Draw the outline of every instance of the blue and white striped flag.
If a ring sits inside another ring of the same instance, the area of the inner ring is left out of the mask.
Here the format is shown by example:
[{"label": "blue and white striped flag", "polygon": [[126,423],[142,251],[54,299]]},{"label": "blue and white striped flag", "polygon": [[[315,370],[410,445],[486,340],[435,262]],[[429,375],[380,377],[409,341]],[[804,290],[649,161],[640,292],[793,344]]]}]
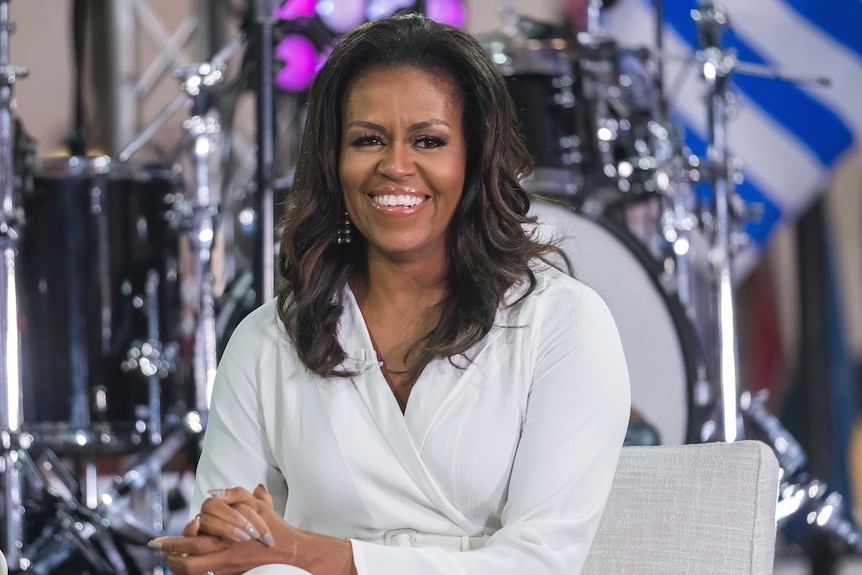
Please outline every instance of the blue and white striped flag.
[{"label": "blue and white striped flag", "polygon": [[[723,35],[724,46],[735,49],[739,61],[771,67],[784,75],[806,79],[825,77],[831,81],[831,87],[794,83],[733,73],[733,92],[737,98],[736,115],[728,125],[729,152],[743,161],[745,181],[736,191],[748,202],[763,204],[764,217],[747,228],[754,241],[762,244],[778,221],[791,221],[809,206],[819,191],[828,187],[832,167],[862,138],[862,0],[721,0],[731,26]],[[665,0],[664,7],[666,69],[665,82],[675,116],[686,130],[686,142],[693,152],[703,157],[707,135],[706,86],[700,76],[700,65],[682,64],[677,57],[691,56],[699,46],[696,27],[689,13],[700,4],[694,0]],[[623,47],[647,47],[655,45],[655,10],[651,0],[622,0],[603,14],[603,26]]]}]

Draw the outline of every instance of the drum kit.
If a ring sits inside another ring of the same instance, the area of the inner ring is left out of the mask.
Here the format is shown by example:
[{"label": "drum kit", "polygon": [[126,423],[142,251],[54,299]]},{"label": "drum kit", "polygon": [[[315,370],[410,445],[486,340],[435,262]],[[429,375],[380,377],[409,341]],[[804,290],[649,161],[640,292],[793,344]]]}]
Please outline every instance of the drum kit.
[{"label": "drum kit", "polygon": [[[166,530],[167,510],[183,506],[181,497],[165,497],[162,472],[180,456],[192,467],[203,430],[219,350],[233,324],[250,309],[251,273],[240,273],[218,304],[213,270],[221,213],[221,125],[208,102],[223,80],[226,62],[244,40],[232,40],[212,61],[193,65],[180,73],[181,93],[115,160],[107,156],[36,159],[34,147],[12,114],[12,87],[26,72],[9,64],[9,0],[0,0],[0,239],[3,249],[0,271],[0,419],[3,526],[2,548],[14,573],[164,573],[157,557],[142,545]],[[600,1],[590,1],[588,29],[575,34],[506,11],[501,31],[479,38],[507,81],[536,169],[524,182],[541,233],[560,241],[578,277],[605,297],[618,322],[632,380],[633,405],[649,433],[629,433],[630,443],[685,443],[760,438],[772,445],[783,468],[779,521],[801,515],[861,552],[860,530],[843,514],[841,498],[808,474],[804,451],[764,405],[764,397],[739,392],[730,263],[744,224],[734,206],[733,187],[738,175],[724,138],[729,77],[734,70],[718,40],[727,17],[714,5],[702,5],[697,14],[705,44],[693,61],[701,66],[709,95],[710,145],[706,159],[694,158],[684,147],[681,131],[669,118],[662,86],[660,50],[622,47],[599,27]],[[191,178],[176,168],[136,163],[130,158],[168,117],[190,102],[190,117],[184,122]],[[124,467],[107,486],[100,481],[105,459],[123,457]],[[260,146],[258,161],[270,166],[272,149]],[[707,200],[693,188],[704,181],[712,191]]]},{"label": "drum kit", "polygon": [[[765,406],[766,396],[745,391],[739,380],[731,261],[746,244],[745,224],[758,214],[758,206],[744,206],[734,189],[740,180],[739,163],[728,151],[726,129],[733,102],[728,86],[733,72],[778,78],[774,70],[739,62],[721,45],[722,31],[729,26],[727,14],[717,5],[706,1],[691,13],[702,46],[694,56],[676,57],[662,51],[662,0],[654,2],[657,36],[654,48],[622,47],[600,27],[601,0],[591,0],[586,30],[574,32],[506,12],[502,29],[479,39],[505,78],[517,109],[528,149],[536,160],[534,172],[522,182],[532,197],[531,211],[544,238],[556,240],[573,264],[575,277],[594,288],[606,300],[617,322],[631,375],[633,416],[626,443],[644,445],[761,439],[772,446],[783,470],[777,524],[786,526],[797,516],[811,529],[820,529],[854,552],[862,553],[862,531],[848,516],[841,496],[811,476],[802,447]],[[700,67],[705,90],[705,115],[708,119],[708,150],[705,158],[695,157],[686,149],[681,129],[672,122],[663,90],[663,61],[672,57]]]},{"label": "drum kit", "polygon": [[[166,498],[163,472],[172,466],[181,473],[192,467],[205,423],[220,341],[214,274],[220,195],[221,129],[210,99],[224,77],[225,62],[242,44],[239,36],[209,62],[197,64],[177,74],[182,87],[176,99],[114,159],[73,151],[72,156],[37,159],[33,142],[13,119],[12,86],[27,72],[8,64],[9,37],[13,30],[6,0],[0,4],[0,148],[2,154],[3,210],[0,234],[3,244],[0,389],[3,501],[2,549],[12,572],[55,573],[160,573],[158,556],[146,550],[145,542],[166,532],[167,511],[184,505],[176,489]],[[188,106],[189,118],[183,123],[190,178],[176,167],[139,163],[129,159],[172,114]]]}]

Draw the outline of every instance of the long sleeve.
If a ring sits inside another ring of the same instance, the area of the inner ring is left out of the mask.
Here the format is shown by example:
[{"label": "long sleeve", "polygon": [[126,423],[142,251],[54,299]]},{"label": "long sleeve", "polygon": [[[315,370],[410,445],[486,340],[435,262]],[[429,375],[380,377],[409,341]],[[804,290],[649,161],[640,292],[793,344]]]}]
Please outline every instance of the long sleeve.
[{"label": "long sleeve", "polygon": [[213,389],[213,395],[204,438],[202,455],[197,468],[195,491],[190,507],[192,516],[197,513],[209,490],[237,486],[243,487],[251,491],[261,482],[273,497],[275,508],[283,510],[287,500],[287,488],[284,476],[276,463],[263,422],[261,383],[264,379],[260,370],[275,364],[277,355],[275,343],[280,335],[274,321],[267,321],[268,316],[275,316],[275,307],[269,304],[255,310],[249,318],[237,327],[226,348],[219,366]]}]

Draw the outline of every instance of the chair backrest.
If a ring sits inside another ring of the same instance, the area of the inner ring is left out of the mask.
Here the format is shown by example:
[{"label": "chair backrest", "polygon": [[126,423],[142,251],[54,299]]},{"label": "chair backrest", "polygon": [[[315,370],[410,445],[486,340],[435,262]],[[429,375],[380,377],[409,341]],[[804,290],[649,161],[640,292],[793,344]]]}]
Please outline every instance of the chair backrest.
[{"label": "chair backrest", "polygon": [[691,445],[623,448],[608,503],[581,575],[646,574],[729,575],[757,574],[768,575],[772,573],[775,547],[775,512],[779,481],[777,460],[768,446],[758,441],[743,441],[734,443],[715,443]]}]

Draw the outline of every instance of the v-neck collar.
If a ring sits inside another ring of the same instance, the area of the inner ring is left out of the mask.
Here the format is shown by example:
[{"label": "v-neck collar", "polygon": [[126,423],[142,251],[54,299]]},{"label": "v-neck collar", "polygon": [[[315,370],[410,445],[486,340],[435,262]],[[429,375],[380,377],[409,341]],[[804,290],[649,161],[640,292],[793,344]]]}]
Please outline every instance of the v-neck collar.
[{"label": "v-neck collar", "polygon": [[369,396],[369,408],[376,420],[387,422],[385,426],[395,432],[407,432],[413,444],[421,452],[429,433],[440,416],[448,409],[470,377],[470,373],[475,367],[472,363],[490,343],[500,335],[500,330],[495,328],[463,357],[455,358],[455,365],[447,358],[431,360],[425,367],[414,384],[403,413],[380,368],[368,328],[352,290],[347,285],[343,302],[344,310],[341,320],[339,337],[348,359],[348,368],[361,373],[361,377],[356,378],[357,386]]},{"label": "v-neck collar", "polygon": [[378,365],[366,324],[352,292],[346,287],[340,339],[348,357],[348,368],[361,372],[353,379],[358,393],[379,430],[407,472],[438,509],[468,534],[480,533],[481,526],[475,524],[454,506],[445,495],[421,457],[422,446],[428,433],[441,409],[450,403],[452,395],[456,395],[461,378],[453,377],[453,373],[440,373],[440,370],[455,369],[444,360],[435,360],[429,363],[417,379],[403,414]]}]

